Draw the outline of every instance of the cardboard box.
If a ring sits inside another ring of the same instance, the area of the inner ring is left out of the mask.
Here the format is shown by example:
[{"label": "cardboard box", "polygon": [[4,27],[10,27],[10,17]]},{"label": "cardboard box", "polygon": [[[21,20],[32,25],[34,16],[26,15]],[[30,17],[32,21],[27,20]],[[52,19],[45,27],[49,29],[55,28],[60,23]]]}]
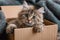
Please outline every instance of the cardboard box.
[{"label": "cardboard box", "polygon": [[55,24],[53,24],[49,22],[46,21],[48,20],[44,21],[48,23],[44,26],[44,27],[43,31],[39,33],[34,33],[32,32],[32,28],[27,28],[15,29],[15,34],[13,35],[15,35],[14,39],[17,40],[57,40],[57,25]]},{"label": "cardboard box", "polygon": [[44,24],[45,24],[43,31],[39,33],[33,33],[32,31],[32,27],[27,28],[23,28],[15,29],[14,36],[13,34],[9,34],[9,40],[57,40],[57,32],[58,28],[57,24],[55,24],[47,20],[44,20]]},{"label": "cardboard box", "polygon": [[[57,32],[58,28],[57,24],[55,24],[47,20],[44,20],[44,24],[45,24],[43,31],[39,33],[34,33],[32,32],[32,28],[25,28],[15,29],[14,36],[13,34],[9,34],[9,40],[57,40]],[[18,17],[16,16],[19,11],[21,10],[21,6],[1,6],[2,10],[4,13],[6,17],[6,19],[9,18],[13,18],[14,20],[14,18]],[[11,19],[10,19],[7,21],[11,20],[13,19]]]}]

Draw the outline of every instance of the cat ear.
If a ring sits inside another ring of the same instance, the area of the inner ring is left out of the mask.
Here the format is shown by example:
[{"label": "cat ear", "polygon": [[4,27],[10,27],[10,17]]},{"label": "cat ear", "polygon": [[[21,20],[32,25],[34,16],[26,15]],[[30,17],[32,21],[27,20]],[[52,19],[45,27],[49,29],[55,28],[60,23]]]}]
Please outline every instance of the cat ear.
[{"label": "cat ear", "polygon": [[44,8],[45,7],[42,7],[38,9],[38,12],[43,13],[45,13]]},{"label": "cat ear", "polygon": [[29,9],[29,6],[26,1],[24,1],[23,6],[23,8],[24,10]]}]

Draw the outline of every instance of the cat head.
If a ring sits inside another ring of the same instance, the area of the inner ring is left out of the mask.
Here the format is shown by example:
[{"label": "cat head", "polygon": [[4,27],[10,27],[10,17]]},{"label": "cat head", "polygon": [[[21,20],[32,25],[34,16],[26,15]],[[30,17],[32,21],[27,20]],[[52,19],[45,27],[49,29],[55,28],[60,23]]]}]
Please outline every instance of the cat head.
[{"label": "cat head", "polygon": [[[30,9],[25,10],[23,7],[23,9],[20,13],[19,11],[18,18],[20,24],[25,24],[27,26],[32,26],[36,24],[37,23],[42,22],[40,21],[44,19],[43,18],[42,13],[44,13],[44,8],[42,7],[38,9]],[[29,8],[29,6],[27,7]]]}]

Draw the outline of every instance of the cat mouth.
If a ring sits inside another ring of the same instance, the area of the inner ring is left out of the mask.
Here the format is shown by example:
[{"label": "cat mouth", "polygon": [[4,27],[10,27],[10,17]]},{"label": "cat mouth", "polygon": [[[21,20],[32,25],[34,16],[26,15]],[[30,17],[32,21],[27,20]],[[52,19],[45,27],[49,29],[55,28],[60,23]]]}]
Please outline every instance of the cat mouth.
[{"label": "cat mouth", "polygon": [[35,25],[32,23],[25,23],[26,26],[30,26],[28,27]]}]

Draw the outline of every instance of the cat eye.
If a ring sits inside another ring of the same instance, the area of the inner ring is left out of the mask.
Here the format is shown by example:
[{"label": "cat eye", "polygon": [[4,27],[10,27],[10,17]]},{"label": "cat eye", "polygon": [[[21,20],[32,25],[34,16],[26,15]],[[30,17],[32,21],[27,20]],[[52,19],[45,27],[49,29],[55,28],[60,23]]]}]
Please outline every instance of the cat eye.
[{"label": "cat eye", "polygon": [[35,16],[32,17],[35,18]]},{"label": "cat eye", "polygon": [[23,15],[21,16],[25,17],[27,16]]},{"label": "cat eye", "polygon": [[26,17],[28,17],[28,14],[25,14]]},{"label": "cat eye", "polygon": [[24,17],[28,17],[28,14],[23,14],[25,15],[21,15]]}]

